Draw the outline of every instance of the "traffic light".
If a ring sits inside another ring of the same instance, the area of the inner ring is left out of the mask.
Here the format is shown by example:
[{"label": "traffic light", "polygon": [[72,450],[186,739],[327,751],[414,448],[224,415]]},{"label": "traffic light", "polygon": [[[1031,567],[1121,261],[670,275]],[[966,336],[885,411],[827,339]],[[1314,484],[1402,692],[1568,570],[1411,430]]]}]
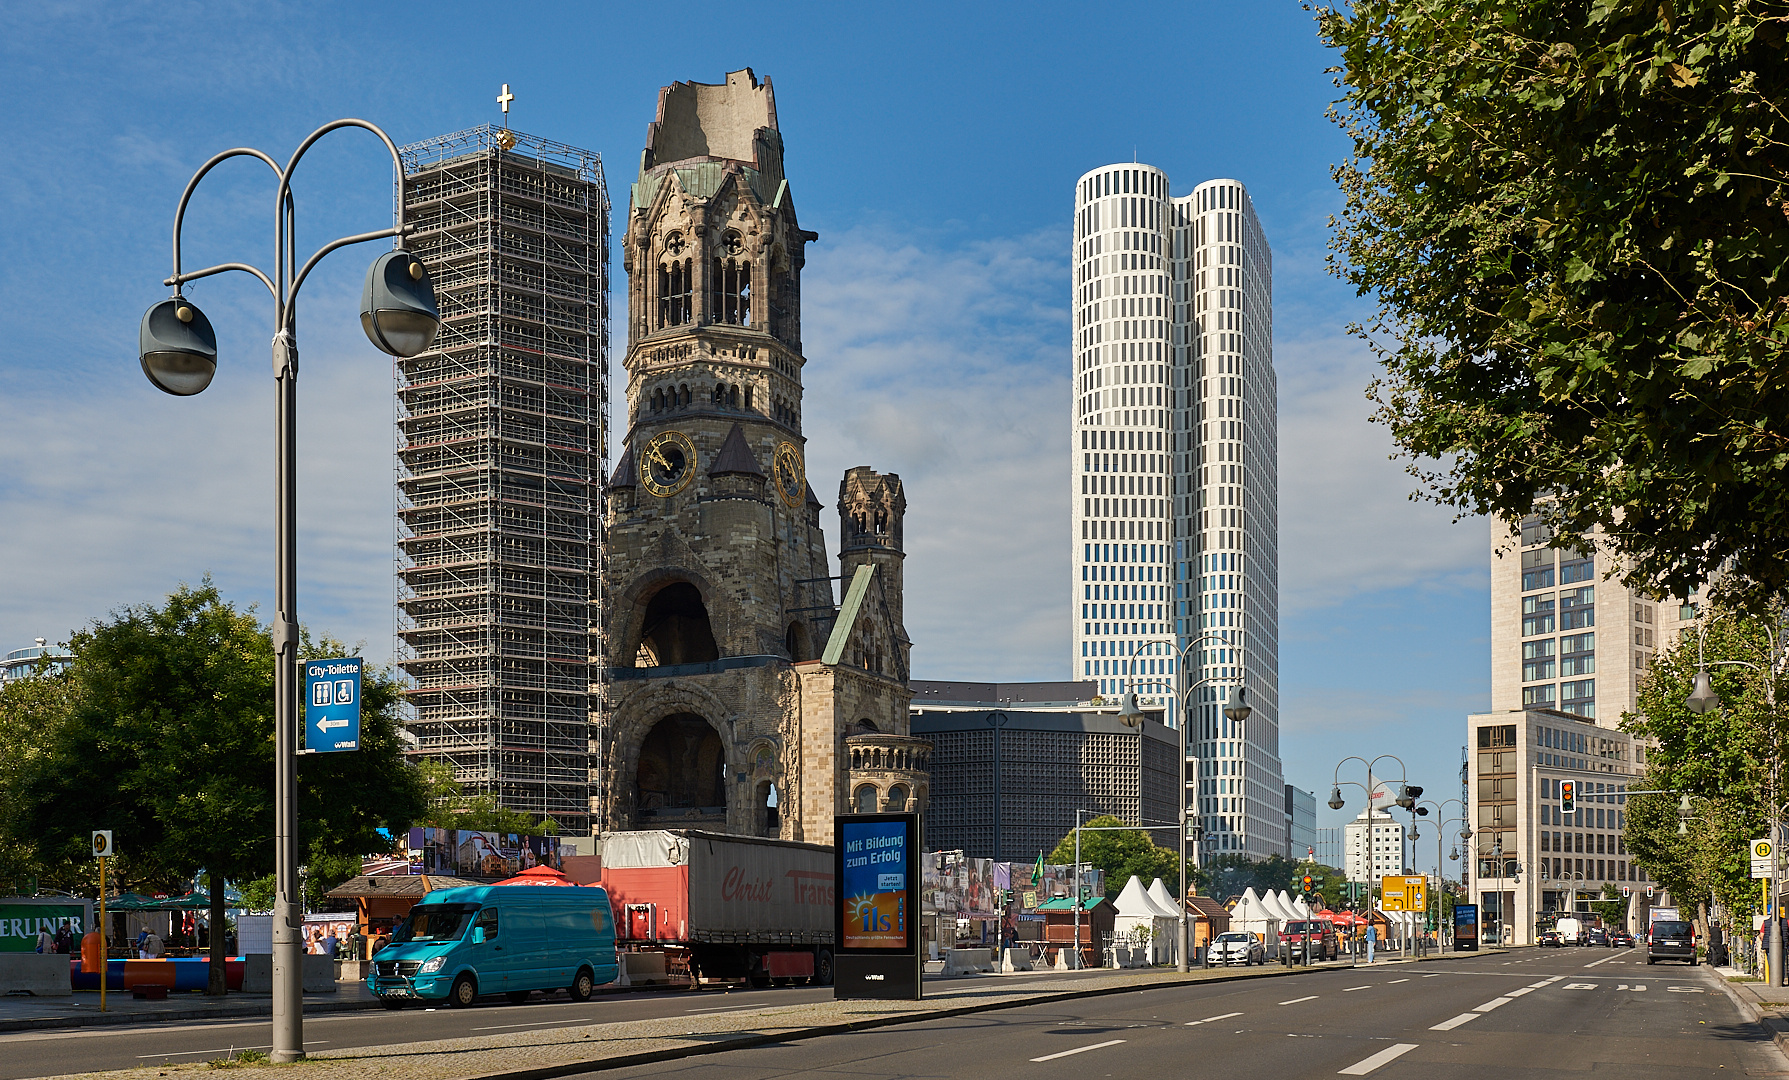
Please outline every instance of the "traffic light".
[{"label": "traffic light", "polygon": [[1575,814],[1575,780],[1560,780],[1560,807],[1562,815]]},{"label": "traffic light", "polygon": [[1305,875],[1302,879],[1302,892],[1308,896],[1312,891],[1314,886],[1314,881],[1312,875]]}]

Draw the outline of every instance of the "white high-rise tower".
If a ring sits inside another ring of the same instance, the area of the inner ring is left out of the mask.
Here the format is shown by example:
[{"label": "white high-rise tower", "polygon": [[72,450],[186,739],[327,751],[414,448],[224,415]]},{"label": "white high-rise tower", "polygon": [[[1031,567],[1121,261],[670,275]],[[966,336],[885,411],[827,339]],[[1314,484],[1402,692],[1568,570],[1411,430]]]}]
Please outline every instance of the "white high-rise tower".
[{"label": "white high-rise tower", "polygon": [[[1191,645],[1188,679],[1198,684],[1189,731],[1189,799],[1197,798],[1210,853],[1238,851],[1257,859],[1285,849],[1277,704],[1277,384],[1272,361],[1272,257],[1244,186],[1233,180],[1208,180],[1183,197],[1172,198],[1165,173],[1134,162],[1093,169],[1077,182],[1073,283],[1075,396],[1072,418],[1074,672],[1110,695],[1132,689],[1178,724],[1176,667],[1181,650]],[[1244,682],[1252,714],[1240,725],[1223,717],[1220,705]]]}]

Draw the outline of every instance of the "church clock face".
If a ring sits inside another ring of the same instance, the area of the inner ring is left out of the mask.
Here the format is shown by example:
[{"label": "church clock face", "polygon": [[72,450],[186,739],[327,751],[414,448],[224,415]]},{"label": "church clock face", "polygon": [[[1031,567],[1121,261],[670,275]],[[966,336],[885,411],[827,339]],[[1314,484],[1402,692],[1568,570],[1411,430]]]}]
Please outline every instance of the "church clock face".
[{"label": "church clock face", "polygon": [[779,496],[790,508],[799,508],[803,503],[803,497],[806,492],[805,469],[800,450],[791,442],[780,442],[776,448],[773,466],[773,479]]},{"label": "church clock face", "polygon": [[689,438],[679,431],[667,431],[655,436],[647,445],[640,459],[640,481],[655,496],[666,498],[676,494],[687,486],[694,473],[695,449]]}]

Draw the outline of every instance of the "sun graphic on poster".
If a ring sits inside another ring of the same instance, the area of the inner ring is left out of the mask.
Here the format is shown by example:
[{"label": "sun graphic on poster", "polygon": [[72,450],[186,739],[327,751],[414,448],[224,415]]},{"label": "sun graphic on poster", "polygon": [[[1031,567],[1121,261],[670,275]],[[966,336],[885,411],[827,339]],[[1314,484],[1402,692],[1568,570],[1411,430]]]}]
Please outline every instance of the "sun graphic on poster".
[{"label": "sun graphic on poster", "polygon": [[873,913],[875,909],[873,896],[865,895],[851,898],[847,901],[851,919],[855,921],[861,919],[868,913]]}]

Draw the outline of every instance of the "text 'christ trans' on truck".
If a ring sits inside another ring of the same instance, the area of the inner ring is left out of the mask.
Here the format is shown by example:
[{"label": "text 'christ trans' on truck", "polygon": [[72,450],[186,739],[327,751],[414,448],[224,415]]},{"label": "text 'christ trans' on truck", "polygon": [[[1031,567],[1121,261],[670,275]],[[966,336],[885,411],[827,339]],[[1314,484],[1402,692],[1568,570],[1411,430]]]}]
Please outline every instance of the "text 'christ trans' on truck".
[{"label": "text 'christ trans' on truck", "polygon": [[830,846],[681,830],[620,831],[601,836],[602,883],[613,902],[619,947],[626,952],[663,952],[668,976],[687,975],[696,986],[704,980],[747,980],[754,985],[799,981],[830,986],[834,976],[834,854]]}]

